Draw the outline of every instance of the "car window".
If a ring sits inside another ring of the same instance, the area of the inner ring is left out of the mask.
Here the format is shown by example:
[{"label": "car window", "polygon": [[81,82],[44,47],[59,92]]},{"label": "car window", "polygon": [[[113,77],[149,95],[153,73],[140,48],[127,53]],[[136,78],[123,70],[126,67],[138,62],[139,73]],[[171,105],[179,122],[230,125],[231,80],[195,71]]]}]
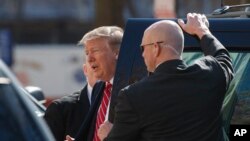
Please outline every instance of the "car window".
[{"label": "car window", "polygon": [[20,90],[19,89],[15,89],[10,83],[0,83],[0,132],[0,140],[7,141],[13,141],[17,140],[23,141],[21,140],[30,141],[44,141],[44,140],[48,141],[53,140],[52,134],[49,131],[49,129],[45,124],[42,117],[39,117],[33,112],[36,111],[36,107],[23,93],[22,95]]},{"label": "car window", "polygon": [[3,106],[3,104],[0,99],[0,134],[1,132],[0,140],[5,141],[12,141],[17,140],[22,141],[24,140],[22,135],[21,134],[15,126],[15,122],[8,113],[7,109]]},{"label": "car window", "polygon": [[[6,97],[5,99],[4,94],[7,92],[4,89],[5,86],[2,84],[0,84],[0,94],[1,92],[0,99],[0,140],[3,141],[12,141],[16,140],[23,141],[24,139],[21,131],[20,130],[18,125],[14,117],[15,117],[11,112],[11,111],[7,105],[6,104]],[[9,94],[15,93],[10,89],[8,93]]]},{"label": "car window", "polygon": [[[234,67],[235,75],[233,79],[225,96],[225,97],[222,110],[223,112],[223,120],[226,132],[229,132],[229,125],[232,124],[250,124],[250,78],[250,53],[246,52],[230,52],[230,56],[232,57],[233,67]],[[200,52],[184,52],[183,54],[183,58],[186,62],[188,64],[192,64],[194,60],[198,59],[199,58],[204,55]]]}]

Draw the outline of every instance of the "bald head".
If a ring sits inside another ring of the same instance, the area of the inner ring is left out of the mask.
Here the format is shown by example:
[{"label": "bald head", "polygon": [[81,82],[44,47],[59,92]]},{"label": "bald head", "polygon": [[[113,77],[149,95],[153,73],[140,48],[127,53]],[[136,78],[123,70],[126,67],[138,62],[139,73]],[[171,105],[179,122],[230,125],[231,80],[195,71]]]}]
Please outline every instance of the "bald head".
[{"label": "bald head", "polygon": [[144,35],[149,42],[157,42],[161,41],[165,42],[163,43],[163,47],[165,43],[166,46],[171,46],[174,50],[173,49],[173,53],[178,53],[175,55],[181,55],[181,54],[183,50],[184,38],[182,30],[178,24],[176,22],[168,20],[162,20],[155,23],[150,26],[145,30]]}]

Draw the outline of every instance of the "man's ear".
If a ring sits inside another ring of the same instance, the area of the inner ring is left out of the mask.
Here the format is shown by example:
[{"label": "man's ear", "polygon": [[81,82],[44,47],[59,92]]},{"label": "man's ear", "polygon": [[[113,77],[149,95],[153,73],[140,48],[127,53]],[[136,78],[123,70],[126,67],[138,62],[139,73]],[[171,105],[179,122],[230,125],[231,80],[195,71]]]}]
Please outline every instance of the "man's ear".
[{"label": "man's ear", "polygon": [[161,48],[156,42],[154,45],[154,53],[155,57],[158,57],[160,54]]}]

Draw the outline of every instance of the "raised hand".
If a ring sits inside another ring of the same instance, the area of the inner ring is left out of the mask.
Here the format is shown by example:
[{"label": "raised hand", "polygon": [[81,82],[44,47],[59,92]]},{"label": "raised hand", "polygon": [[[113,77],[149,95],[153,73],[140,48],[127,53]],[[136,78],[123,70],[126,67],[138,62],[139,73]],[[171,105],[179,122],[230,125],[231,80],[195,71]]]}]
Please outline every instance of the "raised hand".
[{"label": "raised hand", "polygon": [[187,21],[185,24],[184,21],[182,19],[178,19],[178,23],[183,30],[188,33],[192,35],[196,35],[201,39],[203,35],[207,34],[211,34],[208,28],[209,28],[209,24],[207,19],[205,15],[203,15],[195,13],[188,13],[187,16]]}]

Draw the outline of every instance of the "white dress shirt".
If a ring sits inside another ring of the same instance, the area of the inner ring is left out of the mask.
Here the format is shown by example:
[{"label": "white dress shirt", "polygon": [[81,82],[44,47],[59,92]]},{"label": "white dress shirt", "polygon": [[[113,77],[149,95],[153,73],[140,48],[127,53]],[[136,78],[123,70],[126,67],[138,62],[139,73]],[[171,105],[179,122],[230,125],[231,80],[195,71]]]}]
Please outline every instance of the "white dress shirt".
[{"label": "white dress shirt", "polygon": [[93,87],[90,86],[88,82],[87,87],[87,95],[89,100],[90,106],[91,104],[91,99]]},{"label": "white dress shirt", "polygon": [[[109,103],[107,108],[107,112],[106,111],[105,120],[104,121],[108,121],[108,116],[109,116],[109,107],[110,107],[111,97],[110,97]],[[112,77],[112,79],[109,81],[112,84],[112,87],[113,87],[113,80],[115,79]],[[112,88],[111,88],[111,94],[112,94]],[[112,96],[112,95],[111,96]]]}]

